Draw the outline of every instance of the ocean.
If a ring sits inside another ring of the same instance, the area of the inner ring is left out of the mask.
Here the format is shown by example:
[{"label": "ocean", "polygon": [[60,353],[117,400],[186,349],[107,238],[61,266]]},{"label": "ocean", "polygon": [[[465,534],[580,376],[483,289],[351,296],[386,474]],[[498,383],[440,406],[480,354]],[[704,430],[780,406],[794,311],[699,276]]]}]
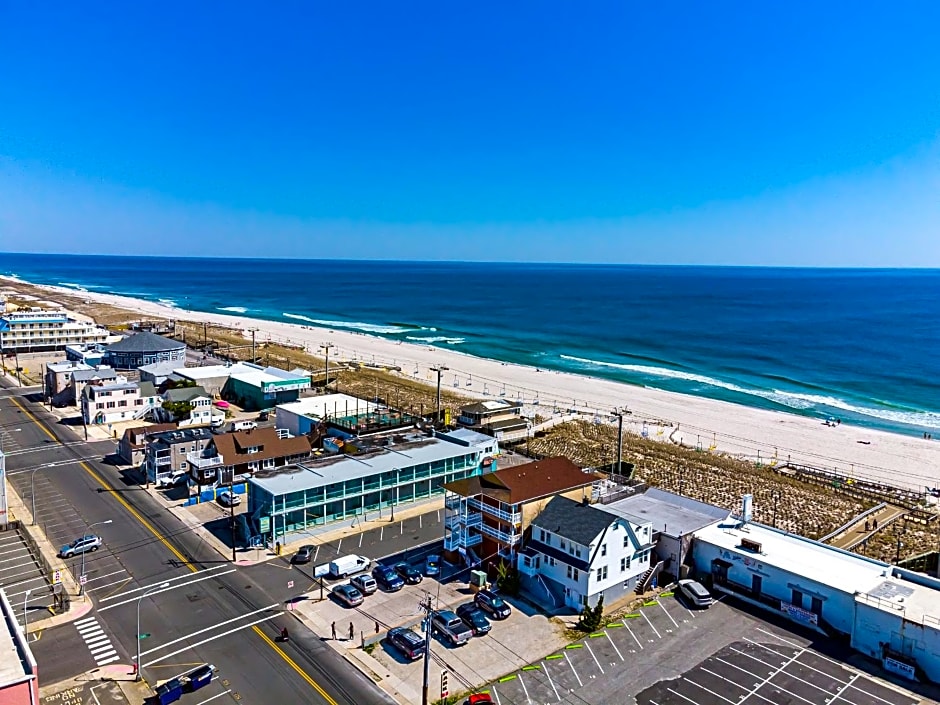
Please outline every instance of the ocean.
[{"label": "ocean", "polygon": [[444,348],[493,359],[576,373],[820,418],[836,417],[847,423],[916,435],[940,430],[940,270],[863,270],[299,260],[152,258],[56,255],[0,254],[0,272],[38,283],[130,296],[190,309],[340,329]]}]

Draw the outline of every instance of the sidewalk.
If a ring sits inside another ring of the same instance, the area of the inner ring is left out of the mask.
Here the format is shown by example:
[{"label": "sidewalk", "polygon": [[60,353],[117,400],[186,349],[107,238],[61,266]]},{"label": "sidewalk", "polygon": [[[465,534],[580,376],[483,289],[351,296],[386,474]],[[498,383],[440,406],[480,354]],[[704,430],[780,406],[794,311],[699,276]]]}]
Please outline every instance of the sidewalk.
[{"label": "sidewalk", "polygon": [[132,666],[119,664],[110,664],[74,678],[39,688],[39,694],[43,702],[59,702],[77,705],[98,705],[102,702],[123,703],[130,705],[141,705],[153,696],[153,692],[144,680],[134,681]]}]

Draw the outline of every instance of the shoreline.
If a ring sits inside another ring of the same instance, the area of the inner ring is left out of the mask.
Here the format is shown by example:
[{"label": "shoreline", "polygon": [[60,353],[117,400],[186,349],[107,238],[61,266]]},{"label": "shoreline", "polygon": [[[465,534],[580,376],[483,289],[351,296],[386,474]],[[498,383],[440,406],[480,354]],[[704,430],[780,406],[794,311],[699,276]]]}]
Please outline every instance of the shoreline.
[{"label": "shoreline", "polygon": [[2,276],[11,286],[18,283],[62,295],[107,304],[144,315],[231,327],[250,340],[249,328],[257,328],[256,340],[298,344],[315,356],[321,343],[332,342],[331,359],[375,363],[401,367],[400,376],[434,386],[438,377],[430,368],[443,365],[449,368],[442,375],[442,388],[480,399],[501,397],[525,402],[528,411],[573,409],[608,420],[612,409],[626,407],[632,413],[624,418],[624,430],[639,435],[646,430],[650,438],[668,441],[669,436],[686,446],[710,449],[765,463],[791,461],[835,471],[846,475],[923,492],[925,487],[940,487],[940,442],[846,423],[833,427],[810,417],[567,372],[548,370],[483,358],[471,354],[402,341],[394,341],[365,333],[227,314],[201,312],[130,297],[35,283],[14,277]]}]

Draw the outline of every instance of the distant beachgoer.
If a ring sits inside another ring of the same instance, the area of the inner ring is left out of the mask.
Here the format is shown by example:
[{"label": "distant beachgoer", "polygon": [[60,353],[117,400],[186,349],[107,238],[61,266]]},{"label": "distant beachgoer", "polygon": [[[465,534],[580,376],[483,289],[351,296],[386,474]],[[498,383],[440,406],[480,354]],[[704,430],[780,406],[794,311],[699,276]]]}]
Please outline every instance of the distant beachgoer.
[{"label": "distant beachgoer", "polygon": [[870,531],[870,521],[866,520],[865,525],[865,530],[866,532]]},{"label": "distant beachgoer", "polygon": [[876,518],[872,520],[872,530],[877,530],[878,526],[878,523]]},{"label": "distant beachgoer", "polygon": [[349,627],[349,638],[350,640],[354,639],[354,626],[352,622],[350,622]]}]

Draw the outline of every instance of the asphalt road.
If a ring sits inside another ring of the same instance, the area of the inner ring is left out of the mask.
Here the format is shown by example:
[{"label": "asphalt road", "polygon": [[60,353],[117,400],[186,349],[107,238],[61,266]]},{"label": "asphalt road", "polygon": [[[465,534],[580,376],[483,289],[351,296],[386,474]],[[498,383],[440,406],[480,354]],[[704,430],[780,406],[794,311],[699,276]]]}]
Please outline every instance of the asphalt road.
[{"label": "asphalt road", "polygon": [[[245,703],[294,702],[367,705],[392,702],[390,698],[283,610],[282,596],[270,594],[267,586],[281,582],[284,571],[277,566],[258,566],[248,571],[229,564],[146,493],[124,479],[116,466],[88,458],[99,457],[109,444],[80,444],[76,432],[4,382],[6,388],[0,396],[0,436],[3,440],[9,478],[27,503],[35,480],[38,522],[60,546],[64,536],[81,535],[89,524],[110,521],[91,530],[104,538],[104,549],[86,556],[87,596],[96,606],[88,622],[71,623],[48,630],[33,644],[46,682],[74,676],[96,666],[96,657],[113,650],[123,663],[131,663],[136,648],[137,612],[139,606],[143,675],[152,683],[184,672],[201,663],[215,664],[219,679],[198,693],[185,696],[183,702],[199,702],[216,695]],[[287,645],[274,642],[282,626],[290,627],[291,640]]]}]

